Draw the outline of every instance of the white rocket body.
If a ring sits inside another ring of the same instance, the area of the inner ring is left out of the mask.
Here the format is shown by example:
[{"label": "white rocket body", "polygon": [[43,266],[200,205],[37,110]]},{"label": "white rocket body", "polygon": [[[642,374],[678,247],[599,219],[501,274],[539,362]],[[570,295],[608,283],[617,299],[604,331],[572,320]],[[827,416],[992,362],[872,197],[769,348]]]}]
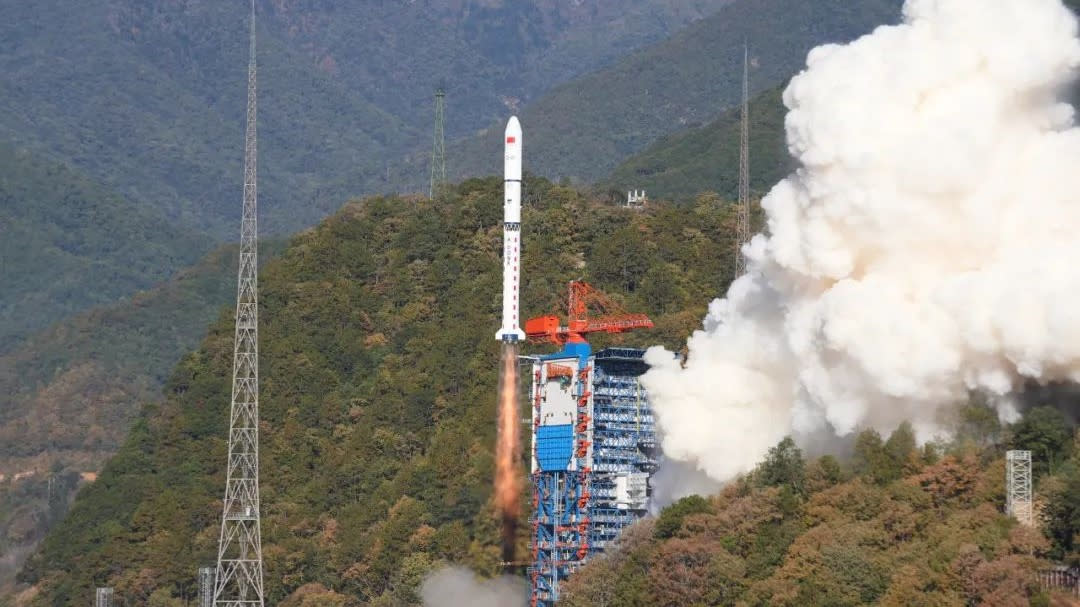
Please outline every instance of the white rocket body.
[{"label": "white rocket body", "polygon": [[520,281],[521,223],[521,187],[523,144],[522,133],[518,118],[515,116],[510,118],[505,131],[504,142],[504,191],[503,290],[502,322],[496,338],[505,342],[514,342],[524,340],[525,335],[520,326],[520,306],[519,301]]}]

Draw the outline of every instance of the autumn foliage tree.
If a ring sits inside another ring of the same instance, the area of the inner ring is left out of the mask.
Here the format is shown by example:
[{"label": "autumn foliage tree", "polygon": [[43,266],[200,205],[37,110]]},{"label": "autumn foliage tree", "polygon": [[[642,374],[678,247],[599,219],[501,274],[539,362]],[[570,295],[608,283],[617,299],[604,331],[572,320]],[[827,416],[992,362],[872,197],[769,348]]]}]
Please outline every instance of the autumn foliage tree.
[{"label": "autumn foliage tree", "polygon": [[[1021,527],[1002,513],[1001,491],[1002,459],[995,446],[979,453],[961,445],[937,447],[946,450],[942,458],[925,457],[938,451],[920,449],[909,424],[902,424],[885,441],[871,429],[858,435],[850,458],[825,457],[807,462],[791,438],[775,445],[748,478],[731,483],[718,496],[685,498],[661,512],[647,537],[639,534],[630,552],[619,551],[585,567],[566,585],[565,604],[579,606],[600,587],[647,587],[650,592],[636,595],[627,605],[749,606],[855,606],[878,604],[891,607],[1041,604],[1044,599],[1033,576],[1052,546],[1038,531]],[[648,565],[644,567],[611,566],[631,560]]]}]

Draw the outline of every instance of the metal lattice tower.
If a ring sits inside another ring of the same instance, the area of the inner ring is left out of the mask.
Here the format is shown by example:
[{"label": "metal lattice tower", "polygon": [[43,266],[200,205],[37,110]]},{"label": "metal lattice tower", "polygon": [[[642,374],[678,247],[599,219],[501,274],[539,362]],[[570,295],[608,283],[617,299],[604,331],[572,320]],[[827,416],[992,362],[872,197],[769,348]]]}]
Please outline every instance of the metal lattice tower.
[{"label": "metal lattice tower", "polygon": [[532,607],[553,607],[559,601],[561,585],[592,557],[606,552],[623,530],[647,514],[651,474],[657,469],[659,453],[654,414],[638,378],[647,370],[642,349],[609,348],[593,354],[589,343],[567,343],[562,352],[534,358],[532,394],[533,426],[532,461],[533,503],[530,578]]},{"label": "metal lattice tower", "polygon": [[257,185],[255,4],[252,0],[244,168],[243,205],[235,330],[233,383],[232,388],[226,486],[215,576],[214,606],[233,607],[264,605],[263,566],[261,543],[258,461],[258,369],[257,252]]},{"label": "metal lattice tower", "polygon": [[444,136],[445,122],[445,90],[439,87],[435,94],[435,126],[429,190],[429,197],[433,198],[447,183],[446,161]]},{"label": "metal lattice tower", "polygon": [[213,607],[214,597],[214,567],[201,567],[198,571],[199,595],[199,607]]},{"label": "metal lattice tower", "polygon": [[746,261],[741,249],[750,239],[750,205],[749,182],[749,66],[748,47],[744,44],[744,69],[742,83],[742,99],[740,141],[739,176],[734,277],[738,278],[746,272]]},{"label": "metal lattice tower", "polygon": [[1006,513],[1014,517],[1020,523],[1027,526],[1034,526],[1034,520],[1032,502],[1032,464],[1030,451],[1011,450],[1006,452]]},{"label": "metal lattice tower", "polygon": [[95,596],[95,607],[111,607],[114,592],[112,587],[100,587],[96,589]]}]

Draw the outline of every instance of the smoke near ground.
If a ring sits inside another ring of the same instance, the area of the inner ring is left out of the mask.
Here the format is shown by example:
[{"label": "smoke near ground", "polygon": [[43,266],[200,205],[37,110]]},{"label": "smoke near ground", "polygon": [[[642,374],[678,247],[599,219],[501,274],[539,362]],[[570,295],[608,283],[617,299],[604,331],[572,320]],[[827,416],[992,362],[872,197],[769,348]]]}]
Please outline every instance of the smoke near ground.
[{"label": "smoke near ground", "polygon": [[509,576],[488,580],[480,580],[468,569],[448,567],[432,573],[424,580],[420,592],[424,607],[524,607],[527,603],[528,589],[523,579]]},{"label": "smoke near ground", "polygon": [[810,52],[807,69],[785,91],[787,144],[802,168],[775,186],[761,203],[767,215],[767,234],[757,235],[746,249],[751,271],[732,285],[726,297],[712,302],[704,327],[690,338],[685,368],[658,347],[646,354],[652,369],[643,378],[663,431],[665,456],[691,463],[721,481],[748,470],[785,434],[843,436],[868,425],[886,433],[907,418],[923,439],[940,432],[943,410],[967,399],[970,390],[987,393],[1005,420],[1016,416],[1014,393],[1031,381],[1080,381],[1080,195],[1080,131],[1073,126],[1073,111],[1058,97],[1080,64],[1076,19],[1059,0],[907,0],[903,24],[882,28],[848,45],[826,45]]},{"label": "smoke near ground", "polygon": [[518,468],[521,455],[519,412],[517,390],[517,366],[518,346],[512,343],[503,343],[499,371],[497,437],[496,451],[495,504],[501,520],[502,558],[504,562],[514,562],[517,524],[520,514],[521,472]]},{"label": "smoke near ground", "polygon": [[692,495],[709,495],[719,492],[721,484],[691,463],[663,458],[660,466],[650,479],[650,484],[652,491],[649,501],[649,508],[652,514],[659,514],[660,510],[684,497]]}]

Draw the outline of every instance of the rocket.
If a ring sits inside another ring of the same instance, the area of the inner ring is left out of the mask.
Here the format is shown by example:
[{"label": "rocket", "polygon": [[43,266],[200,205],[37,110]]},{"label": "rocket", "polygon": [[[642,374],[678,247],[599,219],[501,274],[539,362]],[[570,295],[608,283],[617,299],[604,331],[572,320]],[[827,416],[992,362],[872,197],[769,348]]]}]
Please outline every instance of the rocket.
[{"label": "rocket", "polygon": [[509,118],[504,137],[504,193],[503,280],[502,322],[500,330],[496,334],[496,339],[509,343],[525,340],[525,335],[520,326],[519,312],[521,229],[521,186],[523,142],[521,129],[517,116]]}]

